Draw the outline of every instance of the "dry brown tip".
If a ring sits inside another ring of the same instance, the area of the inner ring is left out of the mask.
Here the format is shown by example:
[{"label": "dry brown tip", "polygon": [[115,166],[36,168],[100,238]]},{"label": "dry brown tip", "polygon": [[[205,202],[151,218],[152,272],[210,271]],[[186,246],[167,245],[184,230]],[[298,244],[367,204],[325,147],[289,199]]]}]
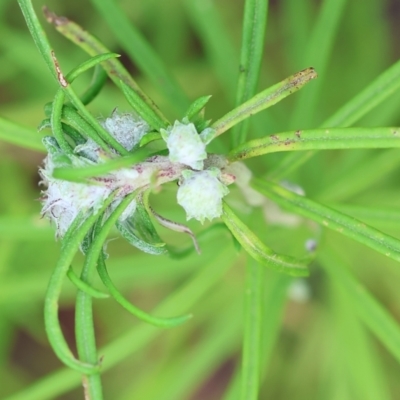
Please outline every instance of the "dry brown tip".
[{"label": "dry brown tip", "polygon": [[68,18],[61,16],[59,16],[53,12],[54,11],[49,10],[47,6],[43,6],[42,9],[43,14],[47,21],[48,22],[56,27],[59,26],[67,24],[69,22]]}]

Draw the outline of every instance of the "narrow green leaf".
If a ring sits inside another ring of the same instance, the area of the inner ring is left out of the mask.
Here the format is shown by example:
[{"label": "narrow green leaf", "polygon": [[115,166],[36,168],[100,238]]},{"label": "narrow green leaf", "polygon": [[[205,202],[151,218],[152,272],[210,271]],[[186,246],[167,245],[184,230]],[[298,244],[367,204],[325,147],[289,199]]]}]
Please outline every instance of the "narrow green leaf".
[{"label": "narrow green leaf", "polygon": [[307,276],[309,272],[305,264],[289,256],[279,255],[275,253],[269,248],[239,219],[225,202],[223,204],[223,213],[221,217],[223,221],[248,254],[262,265],[275,269],[278,271],[294,276]]},{"label": "narrow green leaf", "polygon": [[65,137],[62,128],[61,121],[63,105],[65,97],[64,90],[58,89],[55,97],[53,103],[52,111],[50,119],[51,127],[52,132],[64,154],[69,155],[73,155],[73,149]]},{"label": "narrow green leaf", "polygon": [[366,206],[354,204],[343,204],[335,203],[332,207],[341,211],[349,214],[354,215],[358,218],[364,221],[365,220],[372,223],[376,223],[383,224],[393,227],[400,228],[400,209],[393,207],[386,207]]},{"label": "narrow green leaf", "polygon": [[167,249],[164,247],[166,243],[157,243],[155,244],[149,243],[141,238],[140,231],[131,223],[127,221],[122,222],[117,222],[116,226],[118,230],[124,238],[126,240],[133,246],[146,253],[154,255],[162,255],[167,253]]},{"label": "narrow green leaf", "polygon": [[175,109],[183,114],[188,105],[187,97],[177,83],[153,49],[149,45],[141,34],[129,20],[124,12],[117,6],[113,0],[92,0],[91,2],[108,25],[122,47],[129,55],[144,75],[148,76],[159,89],[163,92],[165,96]]},{"label": "narrow green leaf", "polygon": [[92,139],[106,154],[110,154],[111,150],[107,143],[100,137],[96,129],[87,121],[82,117],[74,107],[68,105],[64,105],[62,112],[62,118],[74,129],[83,137]]},{"label": "narrow green leaf", "polygon": [[52,54],[52,50],[45,33],[39,21],[32,5],[31,0],[18,0],[18,3],[21,9],[25,19],[30,32],[37,47],[43,59],[47,65],[50,71],[54,78],[58,81],[57,72],[53,61]]},{"label": "narrow green leaf", "polygon": [[[320,125],[326,127],[332,128],[340,126],[345,127],[351,126],[370,111],[379,105],[391,95],[400,89],[400,60],[380,75],[370,84],[363,90],[349,101]],[[288,174],[295,169],[311,158],[314,152],[308,152],[306,153],[293,153],[284,158],[282,161],[271,169],[268,174],[269,178],[276,180],[283,176]]]},{"label": "narrow green leaf", "polygon": [[71,85],[68,85],[63,88],[72,103],[76,108],[85,120],[95,129],[99,137],[122,155],[126,155],[130,153],[100,124],[99,120],[94,117],[86,108],[80,99],[76,94]]},{"label": "narrow green leaf", "polygon": [[120,168],[126,167],[130,167],[139,162],[143,161],[151,155],[148,150],[143,148],[144,149],[138,149],[134,154],[127,156],[109,160],[101,164],[98,164],[91,166],[79,168],[73,167],[65,167],[55,168],[53,172],[53,178],[77,182],[84,182],[87,178],[91,178],[104,175]]},{"label": "narrow green leaf", "polygon": [[97,268],[100,277],[112,296],[122,307],[135,316],[141,320],[155,326],[163,328],[171,328],[180,325],[184,323],[191,318],[193,318],[191,314],[184,315],[176,317],[162,318],[153,316],[141,310],[128,301],[119,290],[115,287],[110,278],[104,261],[104,257],[100,257]]},{"label": "narrow green leaf", "polygon": [[92,57],[78,66],[72,69],[65,77],[68,83],[72,83],[75,79],[88,70],[110,59],[120,57],[120,55],[115,53],[107,53],[103,54],[100,54]]},{"label": "narrow green leaf", "polygon": [[277,103],[286,97],[300,89],[311,80],[316,78],[317,74],[313,68],[308,68],[291,76],[277,84],[261,92],[243,104],[228,113],[211,125],[217,132],[217,136],[223,133],[233,126],[247,118]]},{"label": "narrow green leaf", "polygon": [[398,323],[374,297],[366,291],[364,287],[355,279],[349,271],[350,269],[337,254],[331,250],[324,249],[319,255],[322,265],[333,280],[345,290],[347,294],[352,300],[348,305],[354,309],[362,320],[368,327],[381,341],[394,357],[400,362],[400,327]]},{"label": "narrow green leaf", "polygon": [[165,243],[161,239],[158,234],[153,224],[146,208],[143,203],[141,198],[139,198],[137,203],[135,212],[133,218],[129,220],[130,224],[136,229],[140,237],[144,240],[156,246],[161,247],[165,246]]},{"label": "narrow green leaf", "polygon": [[261,193],[273,200],[283,207],[296,213],[316,221],[323,226],[336,231],[357,241],[397,261],[400,261],[400,240],[384,233],[358,220],[333,209],[313,201],[303,196],[294,193],[276,184],[258,179],[254,179],[252,186]]},{"label": "narrow green leaf", "polygon": [[232,150],[229,157],[230,161],[234,161],[241,160],[275,152],[317,150],[345,149],[366,148],[379,148],[400,147],[400,128],[388,128],[345,128],[323,129],[285,132],[272,135],[263,138],[250,141]]},{"label": "narrow green leaf", "polygon": [[102,89],[107,79],[107,73],[101,65],[96,65],[93,74],[92,79],[89,86],[85,91],[80,97],[83,104],[88,105],[91,101],[95,99]]},{"label": "narrow green leaf", "polygon": [[100,291],[79,278],[75,273],[71,267],[67,272],[67,276],[74,285],[80,290],[95,298],[108,298],[111,296],[108,294]]},{"label": "narrow green leaf", "polygon": [[[246,0],[245,3],[240,61],[239,74],[236,97],[236,107],[249,100],[256,92],[264,49],[265,32],[267,19],[268,7],[268,0]],[[243,143],[246,139],[249,121],[249,119],[234,127],[231,137],[232,145],[235,147]]]},{"label": "narrow green leaf", "polygon": [[190,121],[196,117],[204,108],[212,96],[208,95],[209,96],[203,96],[195,100],[189,107],[185,114],[185,118],[186,116]]},{"label": "narrow green leaf", "polygon": [[135,90],[134,90],[129,86],[122,81],[121,83],[122,90],[127,100],[137,114],[150,125],[151,128],[158,131],[162,128],[166,128],[170,124],[168,120],[160,118],[147,103],[144,102]]},{"label": "narrow green leaf", "polygon": [[30,0],[19,0],[20,6],[23,12],[32,36],[41,54],[53,75],[57,78],[57,80],[75,107],[79,110],[83,117],[87,120],[103,139],[121,154],[128,154],[127,150],[122,147],[100,124],[97,119],[90,114],[72,88],[62,73],[54,54],[54,52],[51,48],[46,36],[38,20],[33,8]]},{"label": "narrow green leaf", "polygon": [[[64,36],[82,49],[90,55],[94,56],[110,52],[100,41],[77,24],[65,17],[59,16],[44,7],[44,13],[49,23],[53,24],[56,29]],[[153,110],[161,119],[166,119],[165,118],[153,101],[143,92],[121,63],[115,59],[111,59],[104,62],[102,65],[110,78],[116,85],[122,89],[121,85],[121,81],[130,87],[142,98],[144,102],[150,106]]]},{"label": "narrow green leaf", "polygon": [[0,117],[0,139],[8,143],[20,146],[27,149],[32,150],[43,152],[46,151],[41,141],[42,135],[31,129],[27,127],[22,126],[5,118]]}]

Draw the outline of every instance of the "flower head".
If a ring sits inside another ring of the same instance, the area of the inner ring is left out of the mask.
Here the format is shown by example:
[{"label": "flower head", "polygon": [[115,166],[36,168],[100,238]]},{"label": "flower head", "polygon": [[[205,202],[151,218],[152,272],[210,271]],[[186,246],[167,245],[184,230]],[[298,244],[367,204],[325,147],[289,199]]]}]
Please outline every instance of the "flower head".
[{"label": "flower head", "polygon": [[207,157],[206,146],[211,140],[213,136],[212,134],[213,130],[209,128],[205,129],[201,134],[198,133],[193,123],[182,123],[178,121],[175,121],[174,125],[166,130],[161,129],[161,135],[166,142],[169,150],[169,157],[170,161],[180,163],[188,166],[196,170],[202,170],[204,166],[203,162]]},{"label": "flower head", "polygon": [[150,129],[150,128],[146,122],[140,118],[128,113],[120,114],[115,109],[111,116],[101,122],[104,128],[128,151],[132,150],[135,145],[139,143],[141,139]]},{"label": "flower head", "polygon": [[202,171],[195,171],[185,170],[182,174],[183,178],[177,194],[178,203],[185,209],[188,220],[194,218],[203,223],[205,219],[213,220],[211,219],[218,217],[222,214],[222,198],[229,193],[228,188],[219,180],[220,172],[219,168],[212,168]]},{"label": "flower head", "polygon": [[[81,212],[85,213],[89,211],[96,212],[100,209],[103,202],[110,194],[112,190],[105,186],[90,184],[72,182],[53,178],[52,174],[55,166],[59,166],[55,153],[49,153],[44,162],[45,167],[39,171],[43,179],[42,183],[47,186],[47,190],[44,192],[42,214],[46,216],[54,222],[56,226],[56,237],[63,237],[77,215]],[[74,166],[82,166],[82,158],[74,157],[71,159]]]}]

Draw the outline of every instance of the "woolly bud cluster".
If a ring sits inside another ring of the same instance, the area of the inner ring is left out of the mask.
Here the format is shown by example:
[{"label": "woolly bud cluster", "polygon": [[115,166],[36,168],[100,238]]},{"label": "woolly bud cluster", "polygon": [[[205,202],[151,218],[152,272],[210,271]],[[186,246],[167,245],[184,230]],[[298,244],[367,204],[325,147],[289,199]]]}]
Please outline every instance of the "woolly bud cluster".
[{"label": "woolly bud cluster", "polygon": [[[85,214],[90,211],[96,213],[113,190],[121,187],[121,195],[117,197],[112,207],[116,206],[126,194],[136,189],[135,180],[139,174],[133,169],[121,169],[110,175],[100,180],[94,179],[87,183],[79,183],[53,178],[53,168],[66,166],[79,168],[96,164],[110,158],[110,154],[106,153],[97,143],[90,138],[83,144],[76,146],[74,150],[75,155],[65,155],[62,151],[53,137],[45,137],[44,143],[49,153],[44,161],[44,168],[39,171],[42,178],[42,182],[47,188],[42,197],[43,206],[42,214],[54,221],[56,228],[56,237],[63,237],[71,224],[80,211]],[[148,125],[142,120],[130,114],[120,114],[114,111],[111,116],[100,122],[106,130],[126,149],[130,150],[137,145],[142,137],[149,129]],[[136,204],[133,200],[120,219],[125,219],[135,211]]]},{"label": "woolly bud cluster", "polygon": [[[96,142],[90,139],[74,148],[73,154],[64,154],[54,137],[46,137],[44,142],[48,150],[48,155],[40,172],[47,189],[44,193],[42,213],[55,222],[58,237],[63,237],[76,216],[81,212],[84,214],[97,212],[110,194],[116,190],[115,200],[110,207],[110,212],[127,195],[136,190],[140,191],[178,179],[180,185],[177,196],[178,203],[185,209],[188,219],[194,218],[203,223],[206,219],[211,220],[222,215],[222,199],[229,191],[226,185],[232,183],[235,178],[226,172],[227,162],[223,156],[207,155],[206,145],[213,139],[215,132],[208,127],[199,134],[193,124],[187,121],[181,122],[176,121],[173,126],[161,131],[162,136],[166,143],[169,151],[169,156],[154,156],[130,167],[118,169],[100,177],[95,177],[84,183],[77,183],[53,178],[53,168],[66,166],[79,168],[98,164],[115,157],[115,152],[102,149]],[[119,114],[115,112],[100,123],[126,150],[132,150],[137,146],[141,138],[151,129],[144,121],[129,114]],[[134,214],[136,209],[135,199],[120,216],[120,221],[124,221]]]}]

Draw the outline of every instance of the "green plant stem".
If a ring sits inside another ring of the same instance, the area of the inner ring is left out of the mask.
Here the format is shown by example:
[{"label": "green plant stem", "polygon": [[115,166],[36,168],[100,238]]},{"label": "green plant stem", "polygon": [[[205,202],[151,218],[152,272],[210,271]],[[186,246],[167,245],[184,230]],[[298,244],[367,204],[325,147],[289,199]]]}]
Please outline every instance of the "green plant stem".
[{"label": "green plant stem", "polygon": [[397,261],[400,261],[400,242],[399,240],[376,229],[358,220],[333,209],[311,200],[286,189],[274,183],[257,179],[253,179],[253,187],[258,191],[288,210],[296,213],[313,220],[325,227],[334,230],[359,242]]},{"label": "green plant stem", "polygon": [[[245,4],[243,26],[241,51],[239,73],[236,97],[236,107],[246,102],[255,94],[260,73],[262,58],[264,51],[264,42],[266,25],[268,10],[268,0],[246,0]],[[245,142],[250,119],[248,118],[240,124],[236,125],[231,136],[231,140],[233,148]]]},{"label": "green plant stem", "polygon": [[284,132],[268,136],[264,138],[250,141],[232,150],[229,155],[229,159],[231,162],[250,158],[274,152],[340,149],[371,148],[381,148],[400,147],[400,128],[386,128],[345,128],[323,129]]},{"label": "green plant stem", "polygon": [[18,3],[21,9],[27,24],[29,30],[40,53],[42,57],[49,69],[53,77],[57,80],[57,71],[56,71],[52,56],[52,50],[45,33],[37,17],[32,4],[31,0],[18,0]]},{"label": "green plant stem", "polygon": [[253,260],[248,260],[246,267],[245,302],[245,312],[244,329],[242,363],[241,392],[240,400],[258,400],[258,395],[260,382],[262,339],[262,325],[263,297],[263,292],[265,284],[265,268]]},{"label": "green plant stem", "polygon": [[282,100],[286,97],[300,89],[311,80],[316,78],[317,74],[313,68],[308,68],[289,77],[277,84],[271,87],[266,89],[236,108],[231,111],[212,124],[211,126],[216,132],[216,136],[220,135],[235,125],[247,118],[267,108],[272,106]]}]

